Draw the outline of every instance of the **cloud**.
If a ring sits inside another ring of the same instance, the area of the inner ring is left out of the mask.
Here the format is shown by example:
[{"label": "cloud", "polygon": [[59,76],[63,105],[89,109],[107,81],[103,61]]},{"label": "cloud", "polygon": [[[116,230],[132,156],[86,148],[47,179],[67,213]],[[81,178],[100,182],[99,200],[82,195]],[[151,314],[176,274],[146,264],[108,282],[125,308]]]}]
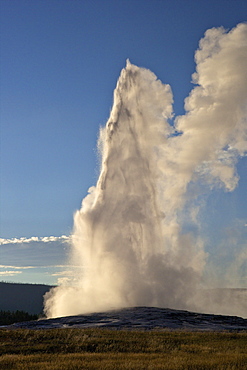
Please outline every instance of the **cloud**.
[{"label": "cloud", "polygon": [[18,266],[4,265],[0,265],[0,268],[4,268],[15,269],[32,269],[37,267],[35,266]]},{"label": "cloud", "polygon": [[[58,268],[69,268],[67,267],[74,268],[81,268],[80,266],[64,265],[53,265],[39,266],[41,265],[33,266],[24,266],[6,265],[0,265],[0,269],[12,269],[19,270],[38,269],[47,269],[48,267],[51,268],[55,269]],[[50,274],[53,276],[57,275],[61,275],[64,273],[69,273],[69,271],[63,271],[65,272],[60,272],[56,274]]]},{"label": "cloud", "polygon": [[15,276],[16,274],[20,274],[23,272],[21,271],[0,271],[0,276]]},{"label": "cloud", "polygon": [[74,276],[74,272],[69,270],[65,270],[67,271],[62,271],[50,274],[52,275],[50,276]]},{"label": "cloud", "polygon": [[247,105],[247,75],[246,70],[247,50],[246,46],[247,34],[247,24],[240,24],[228,33],[222,28],[214,28],[206,31],[205,36],[200,42],[199,48],[195,53],[196,71],[193,75],[193,82],[197,85],[185,100],[186,114],[176,118],[176,129],[183,134],[174,138],[168,154],[174,164],[174,171],[176,171],[176,187],[179,192],[192,180],[201,175],[206,182],[213,186],[222,186],[229,191],[234,190],[238,182],[238,177],[236,173],[236,164],[238,157],[243,156],[247,148],[247,127],[246,123]]},{"label": "cloud", "polygon": [[66,242],[64,243],[69,242],[70,238],[69,236],[64,235],[57,237],[53,236],[43,237],[32,237],[28,238],[24,237],[18,238],[12,238],[8,239],[0,238],[0,245],[9,244],[22,244],[26,243],[39,242],[48,243],[57,241]]}]

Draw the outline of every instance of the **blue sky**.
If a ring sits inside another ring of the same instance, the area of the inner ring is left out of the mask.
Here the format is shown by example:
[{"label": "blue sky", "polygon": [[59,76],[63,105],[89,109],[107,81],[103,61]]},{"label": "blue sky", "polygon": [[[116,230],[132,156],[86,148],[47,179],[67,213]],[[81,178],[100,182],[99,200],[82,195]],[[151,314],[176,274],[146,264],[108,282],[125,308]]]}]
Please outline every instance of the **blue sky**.
[{"label": "blue sky", "polygon": [[[136,65],[151,69],[162,82],[170,84],[174,95],[174,115],[183,114],[184,99],[192,88],[191,76],[195,69],[194,54],[207,28],[222,26],[229,29],[246,20],[247,2],[238,0],[172,0],[78,1],[48,0],[1,0],[1,195],[1,227],[0,234],[2,239],[39,237],[36,241],[1,244],[0,264],[4,266],[0,271],[3,280],[33,282],[55,283],[59,269],[54,267],[52,272],[47,266],[66,265],[67,245],[59,237],[69,234],[73,225],[73,213],[79,208],[88,188],[96,183],[98,175],[98,160],[96,146],[99,128],[107,122],[112,102],[113,89],[127,58]],[[207,249],[214,251],[216,241],[219,249],[224,240],[228,240],[226,230],[235,226],[241,244],[246,236],[247,210],[246,192],[247,176],[247,160],[242,158],[238,166],[240,180],[238,188],[231,194],[217,192],[209,196],[208,201],[214,215],[213,222],[208,221],[207,226],[210,236]],[[58,238],[45,243],[41,238],[54,236]],[[33,267],[21,270],[24,265]],[[230,260],[231,253],[224,257]],[[204,219],[208,217],[206,209]]]}]

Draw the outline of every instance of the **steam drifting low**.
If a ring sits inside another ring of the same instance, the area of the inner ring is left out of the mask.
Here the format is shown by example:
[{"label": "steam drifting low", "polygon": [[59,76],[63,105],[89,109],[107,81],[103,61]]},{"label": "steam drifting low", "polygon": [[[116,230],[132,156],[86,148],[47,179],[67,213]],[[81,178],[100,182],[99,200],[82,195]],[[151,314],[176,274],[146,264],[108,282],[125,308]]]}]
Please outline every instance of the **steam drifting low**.
[{"label": "steam drifting low", "polygon": [[[200,292],[201,280],[207,258],[202,238],[182,231],[181,214],[185,211],[195,223],[197,209],[189,203],[190,199],[188,189],[191,184],[202,184],[209,189],[220,186],[232,192],[238,184],[236,165],[238,158],[245,155],[247,149],[246,132],[247,106],[247,24],[241,24],[227,33],[223,28],[213,28],[206,32],[195,55],[196,71],[193,75],[195,87],[185,101],[186,115],[177,117],[171,125],[173,99],[170,86],[162,83],[151,71],[135,66],[128,61],[119,78],[114,94],[114,101],[110,117],[105,128],[100,130],[99,147],[102,157],[101,171],[96,187],[89,188],[89,193],[83,201],[81,209],[75,213],[72,240],[71,265],[80,265],[81,269],[76,268],[73,281],[52,290],[46,295],[45,310],[49,318],[131,306],[154,306],[184,309],[205,310],[205,299],[207,299],[207,310],[214,310],[213,296],[205,298]],[[243,314],[245,308],[239,305],[236,314]]]}]

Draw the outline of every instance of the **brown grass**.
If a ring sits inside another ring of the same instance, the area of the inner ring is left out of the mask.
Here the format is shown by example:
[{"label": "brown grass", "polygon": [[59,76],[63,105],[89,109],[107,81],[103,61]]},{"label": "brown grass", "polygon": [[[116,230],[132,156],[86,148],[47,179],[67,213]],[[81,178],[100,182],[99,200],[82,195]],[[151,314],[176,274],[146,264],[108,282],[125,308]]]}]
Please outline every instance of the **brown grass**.
[{"label": "brown grass", "polygon": [[66,329],[32,330],[20,329],[16,330],[0,330],[0,369],[19,369],[24,370],[35,369],[50,370],[77,369],[95,369],[99,370],[118,369],[167,369],[171,370],[188,369],[247,369],[247,333],[186,332],[150,331],[146,332],[136,331],[118,331],[99,329]]}]

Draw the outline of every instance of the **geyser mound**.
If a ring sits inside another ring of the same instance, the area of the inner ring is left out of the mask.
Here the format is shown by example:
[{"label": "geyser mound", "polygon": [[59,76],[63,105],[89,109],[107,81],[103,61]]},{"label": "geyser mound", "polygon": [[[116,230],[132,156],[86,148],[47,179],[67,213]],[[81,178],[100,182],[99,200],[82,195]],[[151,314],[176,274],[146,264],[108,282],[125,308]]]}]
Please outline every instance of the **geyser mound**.
[{"label": "geyser mound", "polygon": [[16,329],[20,328],[27,329],[31,329],[72,328],[104,328],[120,330],[149,330],[166,329],[170,330],[203,331],[246,331],[247,327],[247,320],[239,317],[195,313],[186,311],[160,308],[150,307],[134,307],[103,312],[86,314],[82,315],[71,316],[34,321],[16,323],[7,328]]},{"label": "geyser mound", "polygon": [[[245,65],[239,55],[246,51],[247,25],[242,24],[227,34],[221,29],[208,30],[196,54],[197,72],[193,77],[197,84],[186,101],[187,114],[176,119],[171,125],[173,97],[169,85],[162,84],[151,71],[133,65],[128,61],[120,76],[114,94],[113,108],[105,128],[100,131],[99,146],[102,158],[101,172],[96,187],[89,188],[89,193],[83,201],[81,209],[75,213],[72,240],[71,268],[75,265],[73,279],[68,283],[55,288],[46,295],[45,310],[49,317],[65,316],[125,307],[153,306],[195,310],[204,305],[198,290],[206,260],[202,238],[182,231],[181,214],[185,208],[191,219],[195,216],[188,204],[188,185],[199,180],[210,184],[210,188],[219,183],[231,192],[238,183],[235,168],[237,157],[244,154],[246,111],[247,82]],[[232,78],[225,79],[221,72],[222,63],[226,74]],[[212,309],[208,300],[208,310]]]}]

